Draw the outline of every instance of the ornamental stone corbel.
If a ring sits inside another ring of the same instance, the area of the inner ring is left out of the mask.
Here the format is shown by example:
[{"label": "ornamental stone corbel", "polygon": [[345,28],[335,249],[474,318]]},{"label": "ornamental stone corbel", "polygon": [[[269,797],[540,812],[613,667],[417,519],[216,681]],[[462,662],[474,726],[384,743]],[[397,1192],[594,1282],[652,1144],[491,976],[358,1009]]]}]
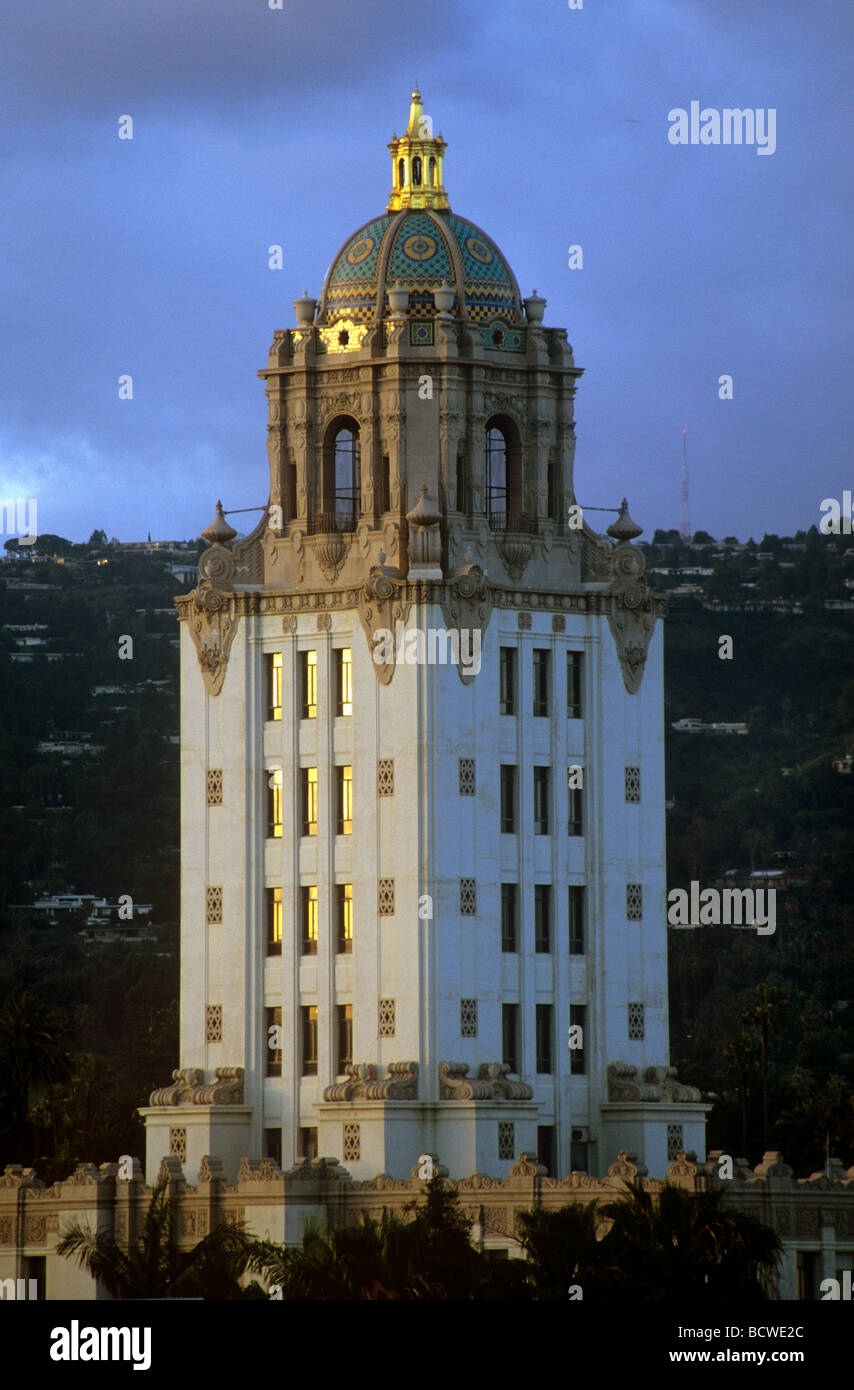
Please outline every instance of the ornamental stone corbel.
[{"label": "ornamental stone corbel", "polygon": [[630,543],[643,531],[629,517],[627,501],[624,497],[617,521],[606,529],[618,543],[610,558],[613,604],[608,616],[609,626],[614,639],[626,689],[629,694],[637,693],[642,681],[648,649],[655,626],[657,606],[644,577],[645,556]]},{"label": "ornamental stone corbel", "polygon": [[226,544],[238,534],[225,520],[221,501],[217,501],[214,522],[200,534],[211,543],[199,559],[199,584],[189,596],[189,602],[184,608],[205,686],[209,694],[218,696],[224,681],[228,657],[238,620],[233,597],[233,582],[235,571],[235,559]]},{"label": "ornamental stone corbel", "polygon": [[394,570],[384,564],[384,552],[380,552],[380,564],[372,566],[367,579],[358,594],[358,609],[360,620],[367,637],[372,661],[378,679],[383,686],[389,684],[394,674],[398,623],[406,624],[411,604],[404,598],[403,576],[399,570]]},{"label": "ornamental stone corbel", "polygon": [[[492,594],[487,578],[482,568],[472,560],[471,551],[467,547],[463,565],[453,570],[446,584],[441,604],[446,626],[450,629],[465,629],[479,632],[478,650],[482,650],[483,638],[492,613]],[[475,674],[457,662],[457,672],[463,684],[471,684]]]}]

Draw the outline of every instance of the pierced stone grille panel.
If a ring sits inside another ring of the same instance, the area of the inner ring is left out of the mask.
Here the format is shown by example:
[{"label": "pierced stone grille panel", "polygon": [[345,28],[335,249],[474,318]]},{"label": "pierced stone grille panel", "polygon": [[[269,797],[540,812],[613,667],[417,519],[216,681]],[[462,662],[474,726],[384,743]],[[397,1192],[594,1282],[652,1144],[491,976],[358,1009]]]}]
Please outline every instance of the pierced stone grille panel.
[{"label": "pierced stone grille panel", "polygon": [[461,999],[460,1003],[461,1019],[461,1036],[466,1037],[477,1037],[478,1012],[476,999]]},{"label": "pierced stone grille panel", "polygon": [[633,883],[626,884],[626,913],[628,920],[637,921],[642,920],[642,885]]},{"label": "pierced stone grille panel", "polygon": [[170,1156],[177,1157],[182,1164],[186,1163],[187,1155],[187,1131],[185,1127],[174,1127],[169,1129],[169,1150]]},{"label": "pierced stone grille panel", "polygon": [[640,768],[635,766],[627,766],[625,769],[625,800],[629,803],[639,803],[641,799],[640,790]]},{"label": "pierced stone grille panel", "polygon": [[477,893],[476,880],[472,878],[462,878],[460,882],[460,914],[465,915],[477,915]]},{"label": "pierced stone grille panel", "polygon": [[380,758],[377,764],[377,796],[392,796],[394,792],[394,760],[390,758]]},{"label": "pierced stone grille panel", "polygon": [[360,1160],[360,1124],[350,1123],[343,1126],[343,1162]]},{"label": "pierced stone grille panel", "polygon": [[680,1124],[667,1124],[667,1155],[668,1161],[675,1161],[684,1150],[683,1131],[683,1126]]},{"label": "pierced stone grille panel", "polygon": [[208,806],[223,805],[223,769],[208,769],[206,774],[207,792],[207,802]]},{"label": "pierced stone grille panel", "polygon": [[208,886],[206,890],[206,923],[222,923],[223,891],[221,886]]},{"label": "pierced stone grille panel", "polygon": [[475,759],[471,758],[460,758],[459,763],[459,791],[461,795],[475,795],[476,787]]},{"label": "pierced stone grille panel", "polygon": [[211,1043],[222,1043],[222,1006],[218,1004],[208,1004],[206,1012],[206,1042]]},{"label": "pierced stone grille panel", "polygon": [[395,1036],[395,1001],[392,999],[379,999],[379,1036]]},{"label": "pierced stone grille panel", "polygon": [[514,1122],[498,1122],[498,1160],[503,1161],[512,1161],[515,1157]]},{"label": "pierced stone grille panel", "polygon": [[379,878],[378,883],[378,915],[395,915],[395,882],[393,878]]},{"label": "pierced stone grille panel", "polygon": [[643,1040],[645,1036],[645,1007],[643,1003],[634,1002],[627,1005],[628,1015],[628,1040]]}]

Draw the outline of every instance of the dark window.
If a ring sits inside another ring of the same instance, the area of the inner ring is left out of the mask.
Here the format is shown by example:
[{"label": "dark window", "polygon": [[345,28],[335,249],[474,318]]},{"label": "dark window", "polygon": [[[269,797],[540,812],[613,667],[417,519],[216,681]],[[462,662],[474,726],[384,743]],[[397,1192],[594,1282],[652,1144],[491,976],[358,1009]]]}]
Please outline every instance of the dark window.
[{"label": "dark window", "polygon": [[798,1250],[796,1257],[797,1285],[797,1300],[802,1301],[815,1301],[818,1297],[819,1288],[818,1281],[818,1276],[820,1264],[820,1251],[802,1251]]},{"label": "dark window", "polygon": [[264,1156],[281,1169],[282,1160],[282,1132],[280,1128],[264,1128]]},{"label": "dark window", "polygon": [[535,952],[540,953],[549,953],[551,949],[551,885],[536,884],[534,890],[535,926]]},{"label": "dark window", "polygon": [[265,1009],[265,1054],[266,1060],[265,1075],[270,1076],[282,1076],[282,1010],[280,1006]]},{"label": "dark window", "polygon": [[504,715],[516,715],[516,649],[511,647],[500,647],[500,713]]},{"label": "dark window", "polygon": [[502,1059],[504,1064],[508,1066],[511,1073],[518,1074],[518,1005],[514,1003],[503,1003],[502,1008]]},{"label": "dark window", "polygon": [[406,182],[405,175],[405,162],[402,158],[398,160],[398,183],[399,187],[403,188]]},{"label": "dark window", "polygon": [[297,518],[297,469],[295,464],[287,464],[285,476],[285,496],[286,520],[293,520]]},{"label": "dark window", "polygon": [[536,1070],[538,1074],[550,1074],[552,1070],[552,1004],[536,1004]]},{"label": "dark window", "polygon": [[553,520],[558,517],[557,480],[556,468],[554,462],[549,462],[547,468],[547,512],[548,518]]},{"label": "dark window", "polygon": [[549,713],[549,673],[550,667],[549,658],[550,654],[547,649],[533,649],[533,716],[538,717],[546,717]]},{"label": "dark window", "polygon": [[583,787],[569,786],[568,791],[568,834],[575,837],[583,835]]},{"label": "dark window", "polygon": [[312,1160],[318,1158],[318,1131],[316,1127],[301,1127],[298,1132],[299,1136],[298,1145],[299,1150],[298,1157]]},{"label": "dark window", "polygon": [[586,1026],[586,1005],[570,1005],[570,1029],[580,1029],[580,1033],[571,1031],[570,1038],[570,1070],[572,1075],[586,1075],[586,1038],[585,1034]]},{"label": "dark window", "polygon": [[46,1256],[35,1256],[31,1255],[22,1257],[22,1265],[21,1276],[26,1282],[26,1297],[30,1296],[29,1280],[35,1280],[38,1300],[45,1300],[47,1296],[46,1285],[46,1279],[47,1263]]},{"label": "dark window", "polygon": [[502,952],[515,953],[517,949],[517,909],[518,889],[516,883],[501,883],[501,946]]},{"label": "dark window", "polygon": [[534,833],[546,835],[549,833],[549,768],[542,766],[534,766],[533,773],[534,829]]},{"label": "dark window", "polygon": [[589,1174],[589,1142],[580,1140],[573,1140],[571,1143],[570,1156],[570,1171]]},{"label": "dark window", "polygon": [[537,1126],[537,1162],[545,1167],[549,1176],[555,1176],[555,1129],[553,1125]]},{"label": "dark window", "polygon": [[302,1076],[317,1075],[318,1060],[317,1056],[318,1034],[317,1006],[302,1006],[301,1011],[302,1055]]},{"label": "dark window", "polygon": [[500,799],[501,833],[514,833],[516,828],[516,767],[512,765],[501,765],[500,772]]},{"label": "dark window", "polygon": [[420,157],[416,155],[413,159],[412,164],[412,181],[414,187],[420,187],[422,182],[422,162]]},{"label": "dark window", "polygon": [[389,456],[383,455],[381,461],[379,499],[379,509],[380,513],[384,513],[390,510],[390,463]]},{"label": "dark window", "polygon": [[567,655],[567,715],[571,718],[582,718],[582,694],[583,652],[569,651]]},{"label": "dark window", "polygon": [[281,954],[283,929],[283,914],[282,891],[281,887],[273,887],[265,889],[266,947],[266,955],[271,956]]},{"label": "dark window", "polygon": [[353,1024],[351,1003],[336,1006],[337,1022],[337,1075],[345,1074],[345,1067],[352,1064],[353,1057],[352,1046],[352,1030]]},{"label": "dark window", "polygon": [[584,887],[572,885],[568,888],[569,900],[569,955],[581,955],[585,954],[584,893]]},{"label": "dark window", "polygon": [[470,509],[467,478],[466,474],[465,455],[463,449],[459,449],[457,454],[456,467],[456,488],[457,494],[456,498],[457,510],[467,515]]}]

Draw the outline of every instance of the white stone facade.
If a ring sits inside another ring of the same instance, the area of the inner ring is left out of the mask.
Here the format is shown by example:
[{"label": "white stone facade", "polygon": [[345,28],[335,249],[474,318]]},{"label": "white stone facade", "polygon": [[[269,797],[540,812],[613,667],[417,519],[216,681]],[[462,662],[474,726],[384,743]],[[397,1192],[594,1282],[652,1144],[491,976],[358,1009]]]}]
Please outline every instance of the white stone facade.
[{"label": "white stone facade", "polygon": [[[181,620],[182,879],[181,1074],[147,1108],[149,1182],[166,1154],[185,1155],[190,1182],[204,1153],[220,1156],[233,1179],[239,1153],[276,1155],[284,1166],[316,1152],[340,1160],[355,1177],[407,1176],[423,1155],[436,1154],[452,1175],[502,1175],[512,1154],[540,1152],[552,1172],[604,1173],[623,1149],[658,1175],[683,1148],[704,1157],[704,1105],[668,1072],[661,601],[650,593],[625,502],[606,539],[573,515],[574,395],[580,374],[563,330],[542,328],[543,299],[524,300],[495,245],[446,212],[406,208],[370,226],[413,258],[412,289],[390,285],[391,248],[376,260],[376,305],[360,323],[335,306],[351,282],[338,266],[360,263],[372,238],[361,234],[334,261],[320,302],[297,300],[298,329],[275,333],[266,368],[270,494],[262,521],[239,543],[219,510],[195,591],[177,601]],[[480,644],[480,670],[405,659],[414,630],[474,631]],[[504,308],[484,327],[477,265],[501,260]],[[339,950],[336,888],[352,886],[353,949]],[[352,653],[352,711],[338,714],[337,652]],[[352,769],[352,833],[339,833],[339,768]],[[282,890],[281,953],[268,953],[268,892]],[[516,947],[502,937],[502,885],[517,885]],[[502,648],[515,652],[515,710],[502,714]],[[303,834],[303,778],[316,769],[316,833]],[[316,888],[316,950],[303,950],[303,895]],[[456,287],[430,279],[430,258],[444,239]],[[269,835],[269,779],[281,771],[281,835]],[[304,717],[302,662],[316,653],[314,717]],[[281,656],[281,718],[270,719],[269,658]],[[568,708],[567,653],[581,654],[579,710]],[[342,1070],[339,1013],[352,1009],[351,1070]],[[281,1075],[270,1072],[272,1011],[281,1010]],[[501,767],[515,767],[514,824],[507,824]],[[570,925],[570,890],[584,889],[583,938]],[[395,632],[393,664],[375,659],[380,631]],[[583,1064],[571,1064],[570,1025],[583,1029]]]}]

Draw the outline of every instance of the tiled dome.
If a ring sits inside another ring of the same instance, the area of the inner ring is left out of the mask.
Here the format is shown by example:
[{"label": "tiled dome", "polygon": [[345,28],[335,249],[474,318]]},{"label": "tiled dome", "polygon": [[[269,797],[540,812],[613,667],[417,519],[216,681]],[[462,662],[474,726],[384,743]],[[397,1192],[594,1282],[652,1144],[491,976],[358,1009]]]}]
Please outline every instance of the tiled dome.
[{"label": "tiled dome", "polygon": [[323,286],[317,323],[329,326],[342,316],[366,324],[388,313],[387,288],[399,284],[410,291],[410,311],[433,312],[432,291],[444,284],[456,288],[456,300],[452,311],[456,317],[464,304],[466,316],[476,324],[487,325],[497,321],[512,325],[523,319],[519,291],[514,275],[498,247],[479,227],[451,212],[409,208],[371,220],[350,237],[333,260]]}]

